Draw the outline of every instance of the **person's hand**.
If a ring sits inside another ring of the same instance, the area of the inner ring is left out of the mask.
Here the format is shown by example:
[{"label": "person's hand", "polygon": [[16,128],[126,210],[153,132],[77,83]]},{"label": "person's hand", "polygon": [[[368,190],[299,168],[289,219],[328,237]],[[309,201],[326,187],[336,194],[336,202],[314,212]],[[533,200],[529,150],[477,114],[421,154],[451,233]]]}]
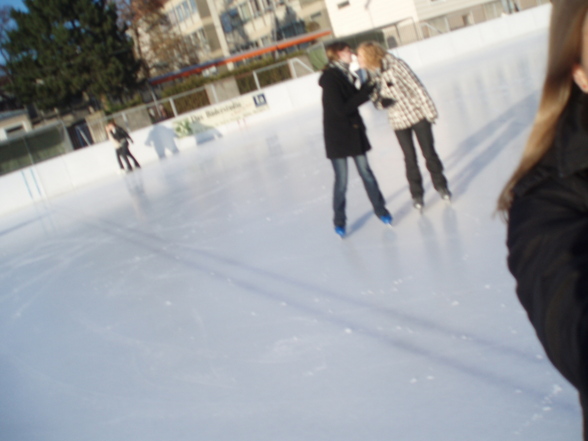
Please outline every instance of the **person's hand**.
[{"label": "person's hand", "polygon": [[374,82],[368,81],[362,85],[360,91],[365,94],[368,95],[373,91],[376,86]]}]

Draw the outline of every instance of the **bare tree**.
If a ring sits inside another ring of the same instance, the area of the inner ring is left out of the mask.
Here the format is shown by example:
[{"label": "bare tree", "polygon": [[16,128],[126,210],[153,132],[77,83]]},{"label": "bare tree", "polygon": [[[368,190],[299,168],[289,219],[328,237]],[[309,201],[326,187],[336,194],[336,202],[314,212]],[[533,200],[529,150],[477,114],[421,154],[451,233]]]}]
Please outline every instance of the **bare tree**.
[{"label": "bare tree", "polygon": [[177,32],[163,8],[167,0],[114,0],[117,4],[121,20],[126,22],[134,40],[137,58],[141,60],[142,64],[141,72],[144,79],[148,79],[155,75],[167,72],[193,64],[198,63],[197,47],[194,43]]}]

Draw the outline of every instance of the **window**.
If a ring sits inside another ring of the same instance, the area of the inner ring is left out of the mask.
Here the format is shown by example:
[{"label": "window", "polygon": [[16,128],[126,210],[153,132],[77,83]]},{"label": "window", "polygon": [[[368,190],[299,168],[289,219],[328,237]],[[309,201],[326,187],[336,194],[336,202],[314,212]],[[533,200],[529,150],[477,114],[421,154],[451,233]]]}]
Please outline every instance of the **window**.
[{"label": "window", "polygon": [[197,47],[201,46],[200,45],[199,37],[198,36],[197,32],[194,32],[189,35],[189,39],[192,46]]},{"label": "window", "polygon": [[242,3],[238,5],[239,13],[240,16],[244,23],[251,19],[251,12],[249,8],[249,4],[247,3]]},{"label": "window", "polygon": [[342,9],[346,7],[350,6],[350,2],[348,1],[344,1],[344,2],[337,4],[338,9]]},{"label": "window", "polygon": [[250,0],[251,9],[253,10],[254,15],[258,16],[261,12],[261,8],[260,5],[259,0]]},{"label": "window", "polygon": [[203,28],[201,28],[192,34],[194,38],[198,40],[197,46],[198,44],[199,48],[199,49],[205,52],[210,52],[210,46]]},{"label": "window", "polygon": [[191,16],[192,14],[191,8],[188,2],[186,1],[184,1],[181,5],[183,8],[184,16],[187,18]]},{"label": "window", "polygon": [[182,7],[182,5],[179,5],[175,7],[175,11],[177,16],[178,22],[183,22],[186,18],[184,15],[184,11]]},{"label": "window", "polygon": [[197,3],[196,5],[196,0],[190,0],[190,6],[193,14],[197,14],[198,12]]},{"label": "window", "polygon": [[11,127],[5,129],[6,135],[8,138],[17,136],[25,132],[24,127],[21,123],[20,125]]}]

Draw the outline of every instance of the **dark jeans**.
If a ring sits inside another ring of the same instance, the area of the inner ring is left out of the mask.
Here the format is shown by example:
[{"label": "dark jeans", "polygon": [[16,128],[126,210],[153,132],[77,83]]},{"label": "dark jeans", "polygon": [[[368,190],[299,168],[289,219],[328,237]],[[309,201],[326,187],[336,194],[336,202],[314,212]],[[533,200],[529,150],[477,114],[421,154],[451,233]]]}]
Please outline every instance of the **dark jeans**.
[{"label": "dark jeans", "polygon": [[415,134],[426,162],[426,166],[430,173],[434,188],[438,191],[446,190],[448,185],[445,177],[443,173],[443,166],[435,150],[431,123],[426,120],[422,120],[410,128],[395,131],[398,140],[404,154],[406,173],[410,191],[413,198],[422,198],[424,194],[422,182],[422,177],[418,165],[417,157],[413,139],[413,132]]},{"label": "dark jeans", "polygon": [[[346,192],[348,180],[348,173],[347,158],[337,158],[331,160],[332,162],[335,174],[335,179],[333,196],[334,224],[337,226],[346,226],[346,216],[345,212],[346,204]],[[368,196],[373,206],[375,214],[379,217],[390,214],[385,206],[385,201],[379,189],[378,184],[365,155],[360,155],[353,158],[358,172],[362,180]]]},{"label": "dark jeans", "polygon": [[126,140],[122,142],[120,147],[116,149],[116,152],[118,163],[121,169],[124,170],[123,164],[121,158],[125,161],[128,171],[133,170],[133,169],[128,159],[129,157],[133,160],[135,167],[140,168],[139,164],[135,157],[133,156],[128,147],[128,142]]}]

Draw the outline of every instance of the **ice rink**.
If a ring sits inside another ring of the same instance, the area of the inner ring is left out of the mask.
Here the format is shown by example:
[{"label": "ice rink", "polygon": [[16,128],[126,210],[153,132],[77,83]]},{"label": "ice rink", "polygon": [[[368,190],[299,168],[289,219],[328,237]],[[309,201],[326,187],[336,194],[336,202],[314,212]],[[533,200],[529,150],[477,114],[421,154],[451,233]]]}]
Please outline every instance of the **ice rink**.
[{"label": "ice rink", "polygon": [[347,208],[349,236],[342,241],[333,233],[331,202],[333,170],[324,154],[320,106],[312,107],[219,138],[125,176],[118,176],[0,219],[0,441],[12,441],[542,441],[581,440],[581,417],[576,392],[549,364],[514,293],[514,282],[506,269],[505,226],[493,213],[497,194],[517,162],[537,106],[545,59],[546,34],[535,33],[463,58],[417,71],[435,100],[441,116],[434,128],[438,151],[444,163],[454,199],[450,206],[439,200],[421,160],[427,190],[423,215],[412,209],[401,151],[384,115],[367,103],[362,109],[373,146],[369,159],[394,218],[393,228],[384,226],[374,215],[356,170],[351,166]]}]

